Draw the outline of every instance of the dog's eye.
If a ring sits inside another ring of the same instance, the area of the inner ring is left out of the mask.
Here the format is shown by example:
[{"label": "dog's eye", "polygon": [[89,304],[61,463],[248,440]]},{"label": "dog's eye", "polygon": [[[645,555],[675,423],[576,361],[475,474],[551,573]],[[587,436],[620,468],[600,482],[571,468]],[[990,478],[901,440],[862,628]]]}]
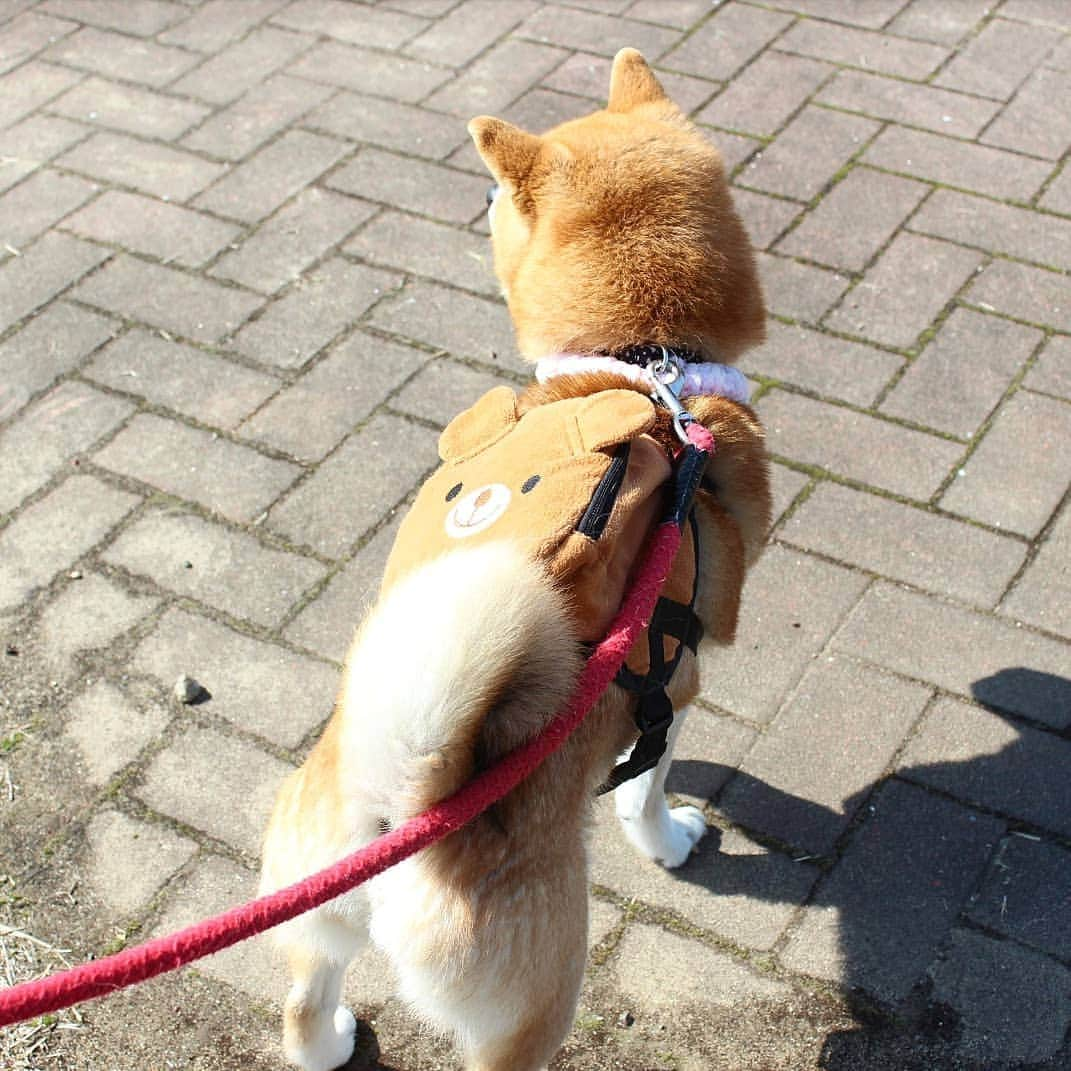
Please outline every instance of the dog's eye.
[{"label": "dog's eye", "polygon": [[499,186],[496,182],[489,187],[486,193],[486,203],[489,208],[494,201],[499,191]]},{"label": "dog's eye", "polygon": [[456,483],[447,493],[444,500],[448,502],[455,498],[462,490],[462,483]]},{"label": "dog's eye", "polygon": [[532,475],[524,482],[521,488],[522,493],[526,494],[535,488],[535,487],[540,481],[541,477],[538,475]]}]

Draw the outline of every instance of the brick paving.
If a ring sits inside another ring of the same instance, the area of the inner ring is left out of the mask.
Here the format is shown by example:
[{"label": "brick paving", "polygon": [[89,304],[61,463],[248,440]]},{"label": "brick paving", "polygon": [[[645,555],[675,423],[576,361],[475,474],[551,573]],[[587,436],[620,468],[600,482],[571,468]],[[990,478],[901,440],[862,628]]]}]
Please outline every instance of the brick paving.
[{"label": "brick paving", "polygon": [[[575,1031],[554,1069],[1071,1068],[1071,147],[1071,9],[1062,0],[384,0],[0,0],[0,921],[83,959],[216,910],[254,891],[258,837],[278,779],[304,755],[328,712],[346,642],[374,587],[400,511],[435,461],[435,436],[452,414],[495,383],[525,381],[491,271],[482,204],[486,180],[463,123],[483,111],[537,126],[586,112],[604,95],[610,55],[636,45],[722,149],[760,257],[771,313],[769,343],[745,358],[774,459],[778,522],[748,586],[737,648],[710,656],[670,789],[705,808],[711,830],[687,866],[669,874],[632,856],[600,804],[593,863],[592,960]],[[27,1043],[0,1043],[13,1068],[277,1068],[281,969],[257,943],[39,1029]],[[413,1025],[373,956],[354,969],[348,994],[364,1023],[354,1068],[453,1067],[448,1051]],[[182,672],[199,679],[208,697],[182,708],[170,688]]]}]

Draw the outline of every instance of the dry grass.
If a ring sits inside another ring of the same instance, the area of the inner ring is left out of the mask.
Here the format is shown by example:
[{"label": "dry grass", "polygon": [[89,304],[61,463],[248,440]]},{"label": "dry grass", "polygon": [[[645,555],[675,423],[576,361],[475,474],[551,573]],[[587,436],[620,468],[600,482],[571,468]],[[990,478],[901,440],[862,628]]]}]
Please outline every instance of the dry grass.
[{"label": "dry grass", "polygon": [[[68,1009],[56,1014],[44,1016],[0,1030],[0,1067],[5,1071],[50,1071],[59,1065],[60,1055],[50,1043],[57,1031],[81,1029],[82,1017],[78,1009]],[[65,951],[20,929],[0,923],[0,986],[9,986],[38,978],[71,965]]]}]

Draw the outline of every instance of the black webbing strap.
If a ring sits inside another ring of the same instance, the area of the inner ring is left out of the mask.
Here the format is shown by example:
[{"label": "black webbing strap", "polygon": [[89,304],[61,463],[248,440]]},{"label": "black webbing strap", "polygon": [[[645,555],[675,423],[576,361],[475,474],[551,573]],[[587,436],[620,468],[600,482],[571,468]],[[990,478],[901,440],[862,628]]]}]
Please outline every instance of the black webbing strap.
[{"label": "black webbing strap", "polygon": [[[687,516],[693,540],[696,568],[690,604],[684,604],[663,596],[658,599],[648,630],[649,669],[645,674],[638,674],[623,665],[615,676],[615,683],[639,697],[634,716],[640,735],[627,759],[615,767],[595,794],[601,795],[655,767],[666,750],[668,733],[675,714],[666,690],[686,648],[696,652],[703,633],[703,625],[694,610],[698,578],[699,544],[698,528],[693,511],[689,509]],[[677,649],[672,659],[666,662],[664,640],[667,636],[678,640]]]}]

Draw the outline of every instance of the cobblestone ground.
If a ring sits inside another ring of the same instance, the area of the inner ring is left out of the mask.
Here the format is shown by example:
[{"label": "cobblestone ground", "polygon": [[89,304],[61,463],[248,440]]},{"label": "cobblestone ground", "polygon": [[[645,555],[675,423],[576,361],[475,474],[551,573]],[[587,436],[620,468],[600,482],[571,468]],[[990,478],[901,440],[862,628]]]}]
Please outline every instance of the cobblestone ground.
[{"label": "cobblestone ground", "polygon": [[[778,524],[749,585],[738,646],[712,659],[671,788],[705,805],[711,829],[694,860],[672,875],[636,860],[601,810],[591,897],[593,959],[576,1027],[555,1069],[734,1071],[1071,1068],[1071,508],[1068,504],[1071,387],[1071,6],[1064,0],[567,0],[385,0],[378,4],[326,0],[0,0],[0,913],[0,982],[107,951],[242,900],[254,890],[258,836],[277,782],[308,748],[329,710],[342,654],[409,496],[434,463],[438,429],[492,384],[525,379],[491,274],[482,210],[487,180],[464,132],[467,117],[490,111],[537,129],[598,106],[616,48],[643,49],[675,97],[720,145],[760,256],[772,314],[769,343],[746,359],[775,461]],[[0,1034],[0,1066],[105,1071],[277,1068],[281,971],[255,943],[77,1013]],[[348,996],[363,1019],[356,1068],[454,1068],[451,1051],[412,1023],[374,959],[355,969]],[[183,708],[170,695],[179,673],[202,681],[211,698]]]}]

